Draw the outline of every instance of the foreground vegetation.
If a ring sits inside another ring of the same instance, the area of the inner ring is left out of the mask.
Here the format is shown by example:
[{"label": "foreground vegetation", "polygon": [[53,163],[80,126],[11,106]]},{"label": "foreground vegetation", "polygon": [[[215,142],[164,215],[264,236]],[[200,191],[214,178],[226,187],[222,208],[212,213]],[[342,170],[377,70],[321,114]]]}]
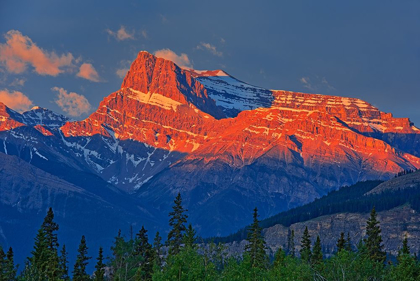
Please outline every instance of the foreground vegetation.
[{"label": "foreground vegetation", "polygon": [[[105,258],[101,247],[95,261],[88,254],[88,249],[85,237],[82,236],[73,270],[69,270],[67,252],[64,244],[60,249],[56,232],[59,227],[54,221],[54,213],[50,208],[36,236],[33,251],[19,274],[13,260],[13,251],[11,247],[6,254],[0,246],[0,281],[25,280],[72,280],[77,281],[94,280],[98,281],[111,280],[261,280],[420,280],[420,265],[416,256],[411,255],[407,239],[404,239],[395,262],[386,261],[387,256],[383,249],[381,231],[374,207],[366,225],[366,236],[354,250],[348,236],[343,233],[337,240],[337,252],[332,258],[323,259],[321,239],[317,237],[313,246],[307,228],[300,240],[300,251],[296,252],[294,232],[290,232],[286,249],[279,249],[273,258],[268,256],[258,217],[258,209],[254,209],[253,222],[247,232],[247,244],[241,257],[228,257],[225,245],[212,243],[198,244],[195,232],[191,225],[186,226],[187,220],[186,210],[182,206],[182,199],[179,193],[174,202],[173,210],[169,215],[170,230],[165,245],[162,244],[162,239],[158,231],[151,244],[145,227],[141,228],[134,238],[126,240],[119,231],[111,248],[112,254],[109,258]],[[87,269],[89,262],[96,263],[93,274],[88,274]]]}]

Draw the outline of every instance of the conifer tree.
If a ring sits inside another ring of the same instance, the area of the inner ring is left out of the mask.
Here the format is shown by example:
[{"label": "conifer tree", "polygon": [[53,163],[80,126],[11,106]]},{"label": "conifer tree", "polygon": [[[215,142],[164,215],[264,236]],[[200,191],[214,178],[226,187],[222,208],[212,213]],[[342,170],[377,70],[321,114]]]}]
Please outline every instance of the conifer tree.
[{"label": "conifer tree", "polygon": [[383,250],[381,231],[378,220],[377,221],[377,216],[374,206],[371,212],[370,217],[367,222],[366,231],[367,236],[364,240],[368,256],[372,261],[380,262],[383,263],[386,258],[386,254]]},{"label": "conifer tree", "polygon": [[288,253],[286,253],[292,257],[295,257],[295,244],[294,239],[295,233],[294,235],[294,230],[290,230],[290,227],[288,231],[287,244],[287,249]]},{"label": "conifer tree", "polygon": [[97,259],[97,262],[95,266],[94,281],[105,281],[105,265],[103,262],[104,259],[103,254],[103,249],[104,248],[100,247]]},{"label": "conifer tree", "polygon": [[279,267],[283,265],[285,260],[285,253],[281,247],[279,247],[279,248],[276,252],[274,257],[274,261],[273,265],[276,267]]},{"label": "conifer tree", "polygon": [[90,276],[86,273],[86,268],[88,264],[88,260],[92,258],[87,256],[88,252],[87,253],[88,248],[86,244],[86,241],[85,236],[82,236],[81,241],[79,245],[77,258],[74,266],[73,275],[73,280],[76,281],[85,281],[90,280]]},{"label": "conifer tree", "polygon": [[266,244],[261,232],[262,232],[262,228],[259,226],[258,213],[258,209],[255,207],[253,215],[253,222],[248,230],[247,239],[248,243],[245,247],[245,252],[250,256],[251,267],[263,269],[267,267],[268,256],[265,251],[266,247]]},{"label": "conifer tree", "polygon": [[168,235],[167,243],[169,247],[169,255],[176,255],[180,250],[181,245],[183,241],[183,237],[186,230],[185,224],[188,216],[185,214],[186,210],[182,206],[182,198],[179,192],[174,202],[173,211],[169,213],[170,218],[169,223],[171,229]]},{"label": "conifer tree", "polygon": [[311,260],[311,244],[309,232],[307,227],[306,226],[302,237],[301,244],[300,255],[302,260],[308,262],[312,261]]},{"label": "conifer tree", "polygon": [[191,224],[189,224],[184,237],[184,243],[186,247],[193,248],[195,247],[196,235],[196,231],[193,229]]},{"label": "conifer tree", "polygon": [[346,249],[349,253],[350,252],[352,251],[351,240],[349,232],[348,231],[347,236],[345,247],[345,251]]},{"label": "conifer tree", "polygon": [[153,261],[154,257],[152,247],[148,241],[147,231],[143,225],[136,237],[134,255],[139,258],[139,270],[137,273],[139,279],[146,280],[151,280],[153,272]]},{"label": "conifer tree", "polygon": [[60,252],[59,263],[59,267],[61,276],[60,277],[61,280],[70,280],[70,278],[68,272],[68,253],[67,253],[65,245],[63,245],[61,250]]},{"label": "conifer tree", "polygon": [[320,237],[318,235],[317,238],[313,248],[313,250],[311,258],[311,263],[315,265],[317,264],[321,264],[323,259],[322,249]]},{"label": "conifer tree", "polygon": [[408,245],[408,240],[406,236],[403,240],[402,247],[399,251],[398,256],[399,254],[399,256],[404,254],[409,255],[410,255],[410,249]]},{"label": "conifer tree", "polygon": [[341,232],[340,235],[340,237],[337,242],[337,252],[341,252],[340,251],[345,249],[346,247],[346,241],[344,237],[344,232]]},{"label": "conifer tree", "polygon": [[6,254],[5,254],[3,249],[0,244],[0,281],[6,280],[5,272],[6,266]]},{"label": "conifer tree", "polygon": [[162,242],[162,239],[158,231],[157,231],[155,236],[153,244],[154,256],[154,263],[160,268],[162,265],[162,257],[161,259],[162,253],[162,248],[163,246],[161,240]]},{"label": "conifer tree", "polygon": [[6,255],[6,257],[4,269],[4,274],[5,280],[12,281],[16,279],[16,273],[17,271],[14,264],[14,255],[12,247],[10,247]]},{"label": "conifer tree", "polygon": [[35,241],[34,249],[31,253],[33,254],[29,259],[30,263],[31,271],[35,272],[41,278],[45,278],[51,280],[56,280],[60,275],[59,264],[58,249],[58,245],[59,247],[56,231],[58,231],[59,227],[54,221],[54,214],[51,207],[49,209],[46,216],[36,236]]}]

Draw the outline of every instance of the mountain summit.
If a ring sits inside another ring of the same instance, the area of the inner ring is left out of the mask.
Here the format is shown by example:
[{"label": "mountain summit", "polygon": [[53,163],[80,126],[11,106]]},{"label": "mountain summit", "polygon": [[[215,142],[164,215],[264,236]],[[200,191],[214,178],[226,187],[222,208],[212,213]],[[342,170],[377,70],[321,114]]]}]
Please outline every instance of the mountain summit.
[{"label": "mountain summit", "polygon": [[[12,153],[29,162],[35,157],[34,165],[53,173],[57,167],[68,167],[95,175],[163,213],[167,212],[175,195],[180,191],[189,210],[191,221],[203,235],[225,235],[249,223],[242,214],[249,213],[257,206],[263,217],[309,202],[335,188],[368,179],[388,179],[402,170],[420,168],[420,130],[406,118],[396,118],[359,99],[267,89],[250,85],[220,70],[202,71],[181,68],[172,62],[143,51],[139,53],[123,81],[121,89],[104,98],[97,110],[84,120],[75,122],[57,118],[59,126],[47,125],[36,108],[25,118],[4,106],[0,108],[0,137],[4,145],[0,151],[8,154]],[[29,135],[31,142],[22,143]],[[43,133],[39,126],[48,131]]]}]

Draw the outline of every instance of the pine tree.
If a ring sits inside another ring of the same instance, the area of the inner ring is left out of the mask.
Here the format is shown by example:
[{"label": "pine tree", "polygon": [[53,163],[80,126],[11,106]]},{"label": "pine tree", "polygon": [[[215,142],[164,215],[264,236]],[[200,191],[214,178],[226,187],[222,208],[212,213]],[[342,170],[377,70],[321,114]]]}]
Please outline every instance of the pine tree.
[{"label": "pine tree", "polygon": [[402,247],[399,251],[399,255],[401,255],[405,254],[410,255],[410,249],[408,245],[408,240],[406,236],[403,240]]},{"label": "pine tree", "polygon": [[65,245],[63,245],[61,250],[60,252],[59,263],[60,275],[61,273],[60,279],[63,280],[67,280],[69,281],[70,279],[68,272],[68,253],[67,253]]},{"label": "pine tree", "polygon": [[5,254],[3,249],[0,245],[0,281],[7,281],[5,273],[7,260],[6,259],[6,254]]},{"label": "pine tree", "polygon": [[30,270],[34,272],[41,278],[45,278],[51,280],[55,280],[59,278],[60,274],[59,266],[58,247],[59,246],[56,231],[58,231],[59,227],[54,221],[54,214],[51,207],[49,209],[46,216],[36,236],[35,241],[34,250],[30,253],[33,255],[29,259],[30,263],[30,267],[34,268]]},{"label": "pine tree", "polygon": [[245,247],[245,252],[249,255],[252,268],[258,268],[263,269],[267,267],[267,263],[268,259],[267,255],[265,251],[266,247],[266,244],[261,232],[262,232],[262,228],[259,226],[258,213],[258,209],[255,207],[253,215],[253,222],[248,230],[247,239],[248,243]]},{"label": "pine tree", "polygon": [[352,251],[351,240],[349,232],[347,234],[346,244],[345,245],[345,250],[349,252],[351,252]]},{"label": "pine tree", "polygon": [[5,280],[12,281],[16,279],[16,273],[17,271],[14,264],[14,255],[12,247],[10,247],[6,255],[6,257],[4,269],[4,274]]},{"label": "pine tree", "polygon": [[154,257],[152,247],[148,241],[147,231],[143,225],[136,237],[134,255],[139,257],[139,270],[136,275],[142,280],[151,280],[153,272],[153,261]]},{"label": "pine tree", "polygon": [[337,242],[337,252],[341,252],[340,251],[345,249],[346,247],[346,241],[344,237],[344,232],[341,232],[340,235],[340,237]]},{"label": "pine tree", "polygon": [[103,254],[103,249],[104,248],[100,247],[97,259],[97,262],[95,266],[94,281],[104,281],[105,279],[105,265],[103,262],[104,259]]},{"label": "pine tree", "polygon": [[307,227],[306,226],[302,237],[301,244],[300,255],[302,260],[308,262],[312,261],[311,260],[311,244],[309,232]]},{"label": "pine tree", "polygon": [[287,247],[288,253],[286,253],[292,257],[295,257],[295,244],[294,239],[295,233],[294,235],[294,230],[290,230],[290,227],[288,231],[287,243]]},{"label": "pine tree", "polygon": [[193,229],[191,224],[189,224],[185,234],[184,237],[184,243],[186,247],[194,248],[195,247],[196,235],[196,231]]},{"label": "pine tree", "polygon": [[88,251],[87,253],[88,248],[86,244],[86,241],[85,236],[82,236],[81,241],[79,245],[77,258],[74,266],[73,275],[73,280],[76,281],[85,281],[90,280],[90,276],[86,273],[86,268],[88,264],[88,260],[92,257],[87,257]]},{"label": "pine tree", "polygon": [[323,260],[323,256],[322,251],[321,241],[319,236],[318,235],[316,241],[314,245],[311,259],[311,263],[315,265],[317,264],[321,264]]},{"label": "pine tree", "polygon": [[374,207],[371,212],[370,217],[367,222],[366,231],[367,236],[364,240],[368,256],[372,261],[381,262],[381,263],[385,262],[386,254],[383,250],[381,231],[379,224],[377,220],[377,215]]},{"label": "pine tree", "polygon": [[284,265],[285,257],[285,253],[280,246],[279,248],[276,252],[274,257],[274,261],[273,265],[278,268],[279,267]]},{"label": "pine tree", "polygon": [[182,200],[181,195],[179,192],[174,202],[173,211],[168,215],[170,216],[169,223],[171,229],[168,235],[167,243],[169,247],[169,255],[175,255],[179,253],[183,238],[184,233],[186,230],[185,224],[188,216],[183,213],[187,211],[182,207]]},{"label": "pine tree", "polygon": [[162,265],[162,257],[161,259],[162,253],[162,248],[163,246],[161,240],[162,242],[162,238],[160,236],[159,232],[156,232],[156,233],[153,244],[154,256],[154,263],[160,268]]}]

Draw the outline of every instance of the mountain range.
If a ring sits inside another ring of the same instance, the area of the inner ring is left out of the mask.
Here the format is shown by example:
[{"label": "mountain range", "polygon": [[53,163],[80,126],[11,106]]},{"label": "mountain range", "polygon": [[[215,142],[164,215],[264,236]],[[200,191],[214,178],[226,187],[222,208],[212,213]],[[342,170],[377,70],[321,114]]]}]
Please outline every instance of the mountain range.
[{"label": "mountain range", "polygon": [[[372,179],[386,180],[403,170],[420,168],[420,130],[407,118],[396,118],[360,99],[265,89],[242,82],[222,70],[204,71],[182,68],[170,61],[142,51],[132,64],[119,89],[104,98],[97,109],[86,119],[77,122],[43,108],[37,107],[20,114],[0,102],[0,179],[2,183],[1,205],[4,210],[0,223],[0,238],[7,244],[15,239],[8,229],[22,230],[29,217],[38,218],[37,224],[50,206],[57,210],[58,220],[74,233],[90,232],[93,237],[106,237],[109,241],[119,228],[128,229],[131,224],[137,227],[143,224],[153,231],[167,226],[167,215],[178,192],[182,193],[184,206],[189,210],[189,220],[201,236],[217,236],[229,234],[248,224],[253,208],[258,207],[261,217],[265,218],[312,201],[341,186]],[[97,224],[111,223],[114,233],[94,231],[92,220]]]}]

